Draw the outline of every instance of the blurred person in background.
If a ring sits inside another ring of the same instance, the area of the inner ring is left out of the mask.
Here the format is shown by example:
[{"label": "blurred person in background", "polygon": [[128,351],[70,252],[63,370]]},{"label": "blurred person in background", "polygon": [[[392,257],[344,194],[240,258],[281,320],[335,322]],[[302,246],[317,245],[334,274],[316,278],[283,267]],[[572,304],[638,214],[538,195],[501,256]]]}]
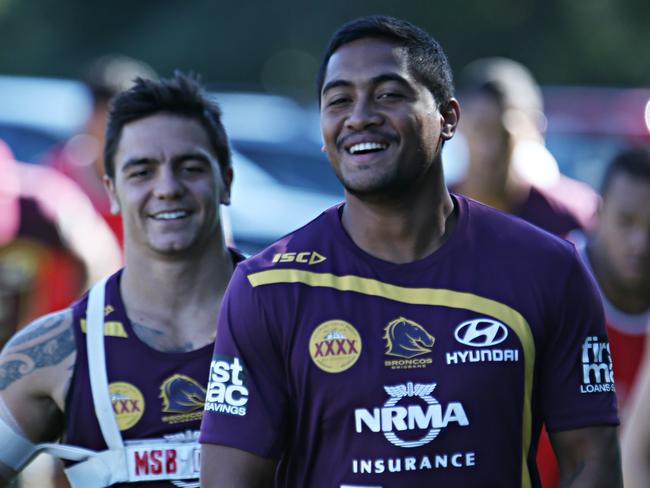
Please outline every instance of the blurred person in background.
[{"label": "blurred person in background", "polygon": [[0,486],[7,482],[28,463],[37,448],[33,443],[61,439],[70,446],[50,445],[48,452],[78,462],[65,471],[75,487],[85,488],[136,483],[154,487],[198,487],[198,435],[215,335],[215,324],[221,299],[236,262],[243,257],[226,246],[219,212],[220,204],[229,205],[233,174],[228,140],[221,121],[221,111],[193,78],[177,73],[173,79],[156,81],[139,79],[133,87],[115,98],[109,117],[105,148],[105,183],[112,209],[123,215],[125,267],[99,282],[86,295],[66,309],[38,319],[15,334],[0,355]]},{"label": "blurred person in background", "polygon": [[119,215],[110,212],[110,203],[102,182],[104,167],[102,154],[106,127],[106,121],[111,99],[118,94],[131,86],[136,78],[156,79],[157,75],[153,69],[144,62],[122,55],[106,55],[92,62],[82,78],[91,95],[92,105],[90,113],[80,133],[73,136],[63,144],[56,147],[44,157],[44,163],[57,169],[75,181],[86,193],[97,210],[106,220],[120,242],[122,241],[122,229]]},{"label": "blurred person in background", "polygon": [[[580,256],[597,282],[604,307],[622,429],[632,431],[638,427],[643,430],[639,423],[650,423],[650,417],[646,415],[645,420],[629,418],[629,399],[634,390],[647,341],[647,335],[650,330],[650,149],[646,147],[635,147],[622,150],[614,158],[606,170],[601,187],[602,202],[594,228],[589,232],[573,231],[568,236],[575,244]],[[554,455],[544,439],[540,447],[539,462],[545,488],[557,486],[557,468]],[[638,456],[629,449],[626,455]]]},{"label": "blurred person in background", "polygon": [[589,227],[593,222],[598,203],[598,196],[589,186],[560,174],[557,163],[544,144],[545,121],[541,90],[527,68],[513,60],[495,57],[476,60],[465,67],[458,77],[459,96],[463,105],[463,115],[459,129],[466,137],[469,155],[468,168],[463,178],[452,189],[500,210],[516,215],[556,235],[564,236],[573,229]]},{"label": "blurred person in background", "polygon": [[[604,303],[623,433],[623,462],[626,488],[650,487],[650,362],[647,337],[650,332],[650,146],[625,149],[617,154],[605,173],[601,191],[603,202],[596,227],[590,235],[575,235],[578,249],[594,275],[599,286]],[[640,372],[645,350],[645,372]]]},{"label": "blurred person in background", "polygon": [[608,325],[608,333],[613,361],[617,396],[621,418],[624,424],[629,396],[635,384],[650,326],[650,147],[636,147],[623,150],[615,156],[605,174],[601,187],[602,203],[595,228],[587,235],[577,232],[570,235],[599,286]]},{"label": "blurred person in background", "polygon": [[9,148],[0,140],[0,348],[19,327],[39,316],[63,307],[80,296],[90,283],[116,270],[121,263],[121,251],[109,228],[93,208],[89,200],[73,181],[50,168],[16,161]]}]

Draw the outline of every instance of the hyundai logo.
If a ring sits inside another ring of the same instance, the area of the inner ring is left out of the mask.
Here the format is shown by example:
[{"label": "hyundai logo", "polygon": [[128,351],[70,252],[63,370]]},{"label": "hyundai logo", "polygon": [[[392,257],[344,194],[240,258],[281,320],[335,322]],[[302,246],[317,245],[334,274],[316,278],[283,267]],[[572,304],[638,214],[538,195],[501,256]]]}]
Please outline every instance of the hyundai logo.
[{"label": "hyundai logo", "polygon": [[455,330],[454,335],[457,341],[468,346],[479,347],[493,346],[502,342],[508,337],[508,328],[503,324],[494,320],[486,318],[480,318],[464,322],[457,326]]}]

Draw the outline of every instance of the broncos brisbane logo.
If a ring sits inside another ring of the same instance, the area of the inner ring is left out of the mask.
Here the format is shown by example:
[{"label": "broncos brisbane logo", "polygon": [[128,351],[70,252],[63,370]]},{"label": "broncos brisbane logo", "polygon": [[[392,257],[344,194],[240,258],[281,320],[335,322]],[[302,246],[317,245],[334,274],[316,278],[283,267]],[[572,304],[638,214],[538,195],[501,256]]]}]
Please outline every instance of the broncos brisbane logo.
[{"label": "broncos brisbane logo", "polygon": [[403,317],[399,317],[386,325],[384,338],[386,342],[387,349],[385,354],[399,357],[409,359],[419,355],[431,352],[435,339],[432,335],[427,332],[422,326],[413,321],[407,319]]},{"label": "broncos brisbane logo", "polygon": [[163,411],[171,413],[185,413],[192,412],[203,409],[206,395],[206,389],[195,380],[185,375],[179,374],[175,374],[164,381],[160,387],[160,397],[163,402]]}]

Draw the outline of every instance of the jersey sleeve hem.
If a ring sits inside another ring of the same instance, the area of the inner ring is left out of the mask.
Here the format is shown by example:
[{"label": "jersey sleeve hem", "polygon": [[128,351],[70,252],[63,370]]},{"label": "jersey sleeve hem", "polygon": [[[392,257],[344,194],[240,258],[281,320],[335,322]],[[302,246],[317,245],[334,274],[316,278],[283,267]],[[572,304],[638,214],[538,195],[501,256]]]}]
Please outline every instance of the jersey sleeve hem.
[{"label": "jersey sleeve hem", "polygon": [[239,440],[235,440],[231,438],[224,438],[217,435],[208,435],[202,432],[199,438],[199,442],[202,444],[207,444],[220,445],[241,450],[247,452],[251,453],[264,458],[275,460],[279,458],[279,453],[271,449],[265,449],[261,446],[257,444],[247,444],[243,439]]},{"label": "jersey sleeve hem", "polygon": [[548,432],[556,432],[576,429],[608,425],[617,426],[621,423],[616,413],[605,416],[598,414],[586,415],[582,413],[566,415],[546,424],[546,428]]}]

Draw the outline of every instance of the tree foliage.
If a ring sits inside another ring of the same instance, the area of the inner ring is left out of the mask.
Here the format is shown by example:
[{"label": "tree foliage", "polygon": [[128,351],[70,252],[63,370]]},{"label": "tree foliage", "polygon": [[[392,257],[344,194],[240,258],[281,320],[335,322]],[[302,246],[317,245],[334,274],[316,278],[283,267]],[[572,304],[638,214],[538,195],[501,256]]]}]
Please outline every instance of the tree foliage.
[{"label": "tree foliage", "polygon": [[20,74],[77,77],[94,58],[107,53],[120,53],[144,60],[165,76],[177,68],[200,72],[205,80],[218,85],[243,84],[286,92],[305,99],[313,97],[313,80],[323,48],[333,31],[343,22],[357,16],[373,13],[396,15],[421,25],[442,42],[456,71],[476,57],[495,55],[512,57],[528,65],[542,83],[638,86],[650,85],[650,28],[650,2],[642,0],[462,0],[451,2],[416,0],[401,2],[382,0],[317,2],[312,0],[218,2],[214,0],[114,0],[108,1],[86,0],[0,0],[0,71],[5,74]]}]

